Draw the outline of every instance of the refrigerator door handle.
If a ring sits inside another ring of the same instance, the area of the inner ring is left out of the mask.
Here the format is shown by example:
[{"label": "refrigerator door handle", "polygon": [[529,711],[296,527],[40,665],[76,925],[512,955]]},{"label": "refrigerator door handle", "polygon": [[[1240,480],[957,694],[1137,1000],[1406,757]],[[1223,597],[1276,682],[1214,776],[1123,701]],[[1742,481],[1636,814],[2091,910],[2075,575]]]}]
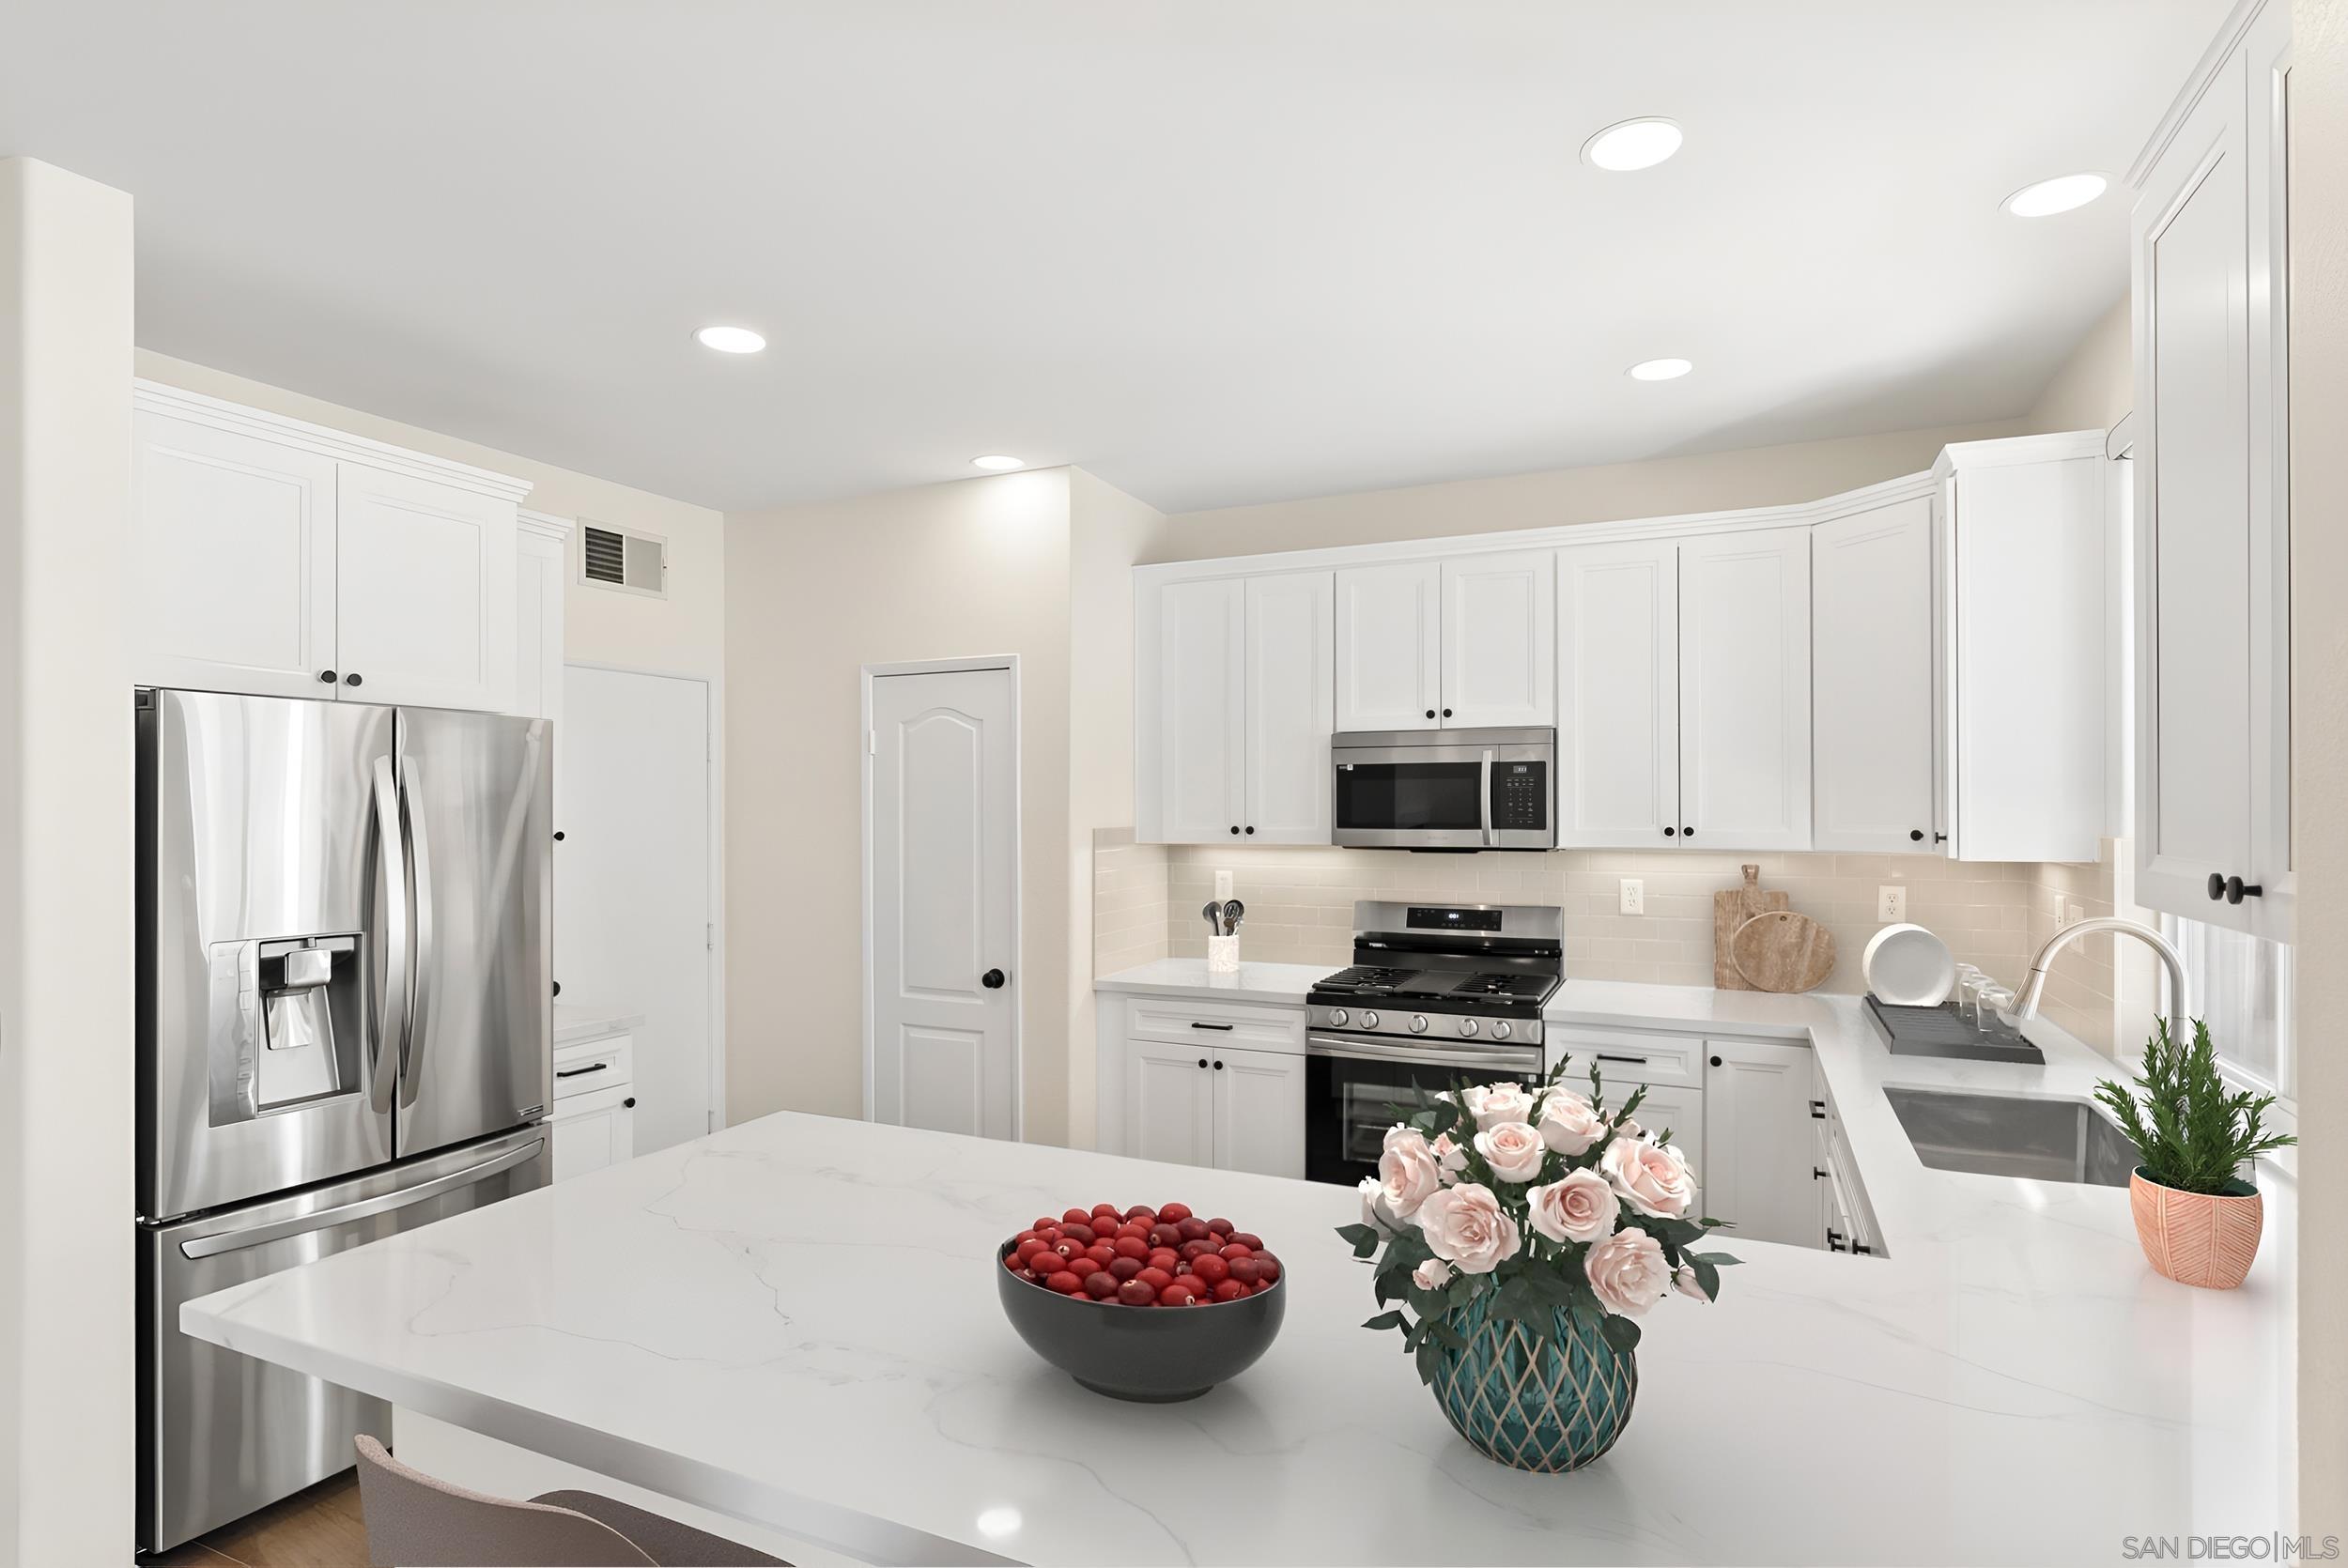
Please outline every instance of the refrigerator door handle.
[{"label": "refrigerator door handle", "polygon": [[537,1139],[500,1156],[416,1184],[408,1188],[247,1228],[197,1237],[180,1243],[180,1253],[192,1260],[251,1248],[296,1236],[327,1229],[402,1208],[484,1180],[536,1159],[546,1141]]},{"label": "refrigerator door handle", "polygon": [[407,864],[398,790],[389,757],[378,757],[373,763],[373,800],[378,843],[378,874],[385,895],[385,930],[380,933],[383,991],[381,1005],[376,1009],[369,1101],[377,1115],[390,1114],[395,1082],[404,1070],[407,1050],[409,988],[411,981],[409,943],[409,908]]},{"label": "refrigerator door handle", "polygon": [[423,784],[413,757],[405,757],[401,787],[412,858],[415,891],[415,946],[412,992],[408,1022],[409,1045],[402,1057],[400,1104],[403,1109],[413,1104],[419,1090],[424,1066],[424,1048],[432,1003],[431,979],[437,960],[437,936],[431,879],[431,857],[424,812],[412,804]]}]

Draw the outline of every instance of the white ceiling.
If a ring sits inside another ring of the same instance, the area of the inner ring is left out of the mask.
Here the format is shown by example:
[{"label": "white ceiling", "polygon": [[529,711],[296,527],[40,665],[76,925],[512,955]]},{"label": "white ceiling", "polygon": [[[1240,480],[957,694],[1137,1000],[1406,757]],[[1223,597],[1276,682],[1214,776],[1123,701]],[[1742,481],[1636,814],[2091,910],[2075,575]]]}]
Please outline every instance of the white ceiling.
[{"label": "white ceiling", "polygon": [[[2124,170],[2223,17],[2226,0],[1680,0],[1673,5],[1204,0],[500,0],[319,5],[314,0],[5,0],[0,152],[42,158],[134,192],[139,228],[139,341],[153,349],[667,494],[733,510],[970,475],[978,453],[1079,464],[1167,511],[2017,414],[2126,283]],[[1676,116],[1687,146],[1657,171],[1607,176],[1578,161],[1590,131],[1635,114]],[[2112,174],[2115,192],[2075,215],[2024,223],[1998,208],[2023,183],[2084,167]],[[764,330],[767,354],[731,360],[697,346],[691,329],[722,319]],[[1683,381],[1630,383],[1625,367],[1664,354],[1696,361]]]}]

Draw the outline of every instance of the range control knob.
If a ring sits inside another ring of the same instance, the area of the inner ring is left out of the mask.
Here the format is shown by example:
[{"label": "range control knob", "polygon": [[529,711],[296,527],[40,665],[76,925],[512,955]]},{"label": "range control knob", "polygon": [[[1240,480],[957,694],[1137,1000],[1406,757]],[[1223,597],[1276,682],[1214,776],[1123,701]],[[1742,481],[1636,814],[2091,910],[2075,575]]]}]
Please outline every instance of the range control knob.
[{"label": "range control knob", "polygon": [[1379,1027],[1379,1014],[1373,1010],[1364,1012],[1361,1018],[1361,1024],[1366,1029],[1374,1030]]},{"label": "range control knob", "polygon": [[1329,1017],[1329,1021],[1332,1026],[1342,1027],[1347,1023],[1349,1016],[1347,1009],[1341,1007],[1332,1008]]},{"label": "range control knob", "polygon": [[1493,1038],[1499,1039],[1505,1039],[1510,1037],[1513,1031],[1509,1021],[1496,1021],[1492,1027]]},{"label": "range control knob", "polygon": [[1428,1027],[1428,1021],[1424,1015],[1413,1015],[1409,1022],[1409,1027],[1412,1033],[1424,1033]]},{"label": "range control knob", "polygon": [[1479,1029],[1478,1021],[1471,1017],[1461,1019],[1459,1023],[1458,1030],[1460,1035],[1472,1037],[1477,1034]]}]

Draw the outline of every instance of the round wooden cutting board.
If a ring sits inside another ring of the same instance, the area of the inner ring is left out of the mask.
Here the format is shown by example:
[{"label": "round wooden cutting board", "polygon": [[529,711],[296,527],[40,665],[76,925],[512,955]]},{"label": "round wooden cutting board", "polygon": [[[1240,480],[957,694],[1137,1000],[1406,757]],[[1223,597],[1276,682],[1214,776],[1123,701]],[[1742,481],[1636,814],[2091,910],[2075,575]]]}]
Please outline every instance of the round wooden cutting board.
[{"label": "round wooden cutting board", "polygon": [[1825,982],[1834,969],[1836,951],[1833,936],[1823,925],[1807,915],[1784,911],[1769,911],[1744,921],[1736,930],[1730,942],[1730,955],[1738,973],[1756,990],[1774,992],[1807,992]]}]

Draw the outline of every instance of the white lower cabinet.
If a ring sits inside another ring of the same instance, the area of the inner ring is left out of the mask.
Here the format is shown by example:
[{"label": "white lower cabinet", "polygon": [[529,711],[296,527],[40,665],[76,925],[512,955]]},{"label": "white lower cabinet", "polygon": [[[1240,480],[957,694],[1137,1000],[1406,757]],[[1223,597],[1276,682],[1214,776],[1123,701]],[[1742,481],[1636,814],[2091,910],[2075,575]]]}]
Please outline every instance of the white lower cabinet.
[{"label": "white lower cabinet", "polygon": [[1142,1159],[1300,1178],[1304,1176],[1305,1059],[1301,1054],[1229,1048],[1208,1040],[1174,1043],[1135,1038],[1124,1045],[1124,1153]]},{"label": "white lower cabinet", "polygon": [[626,1161],[633,1157],[633,1123],[637,1101],[632,1078],[632,1037],[619,1035],[556,1047],[553,1070],[554,1103],[547,1123],[552,1141],[552,1179],[558,1181]]},{"label": "white lower cabinet", "polygon": [[1806,1046],[1770,1042],[1716,1039],[1706,1042],[1704,1160],[1699,1169],[1705,1182],[1707,1214],[1734,1225],[1727,1237],[1817,1247],[1821,1239],[1812,1109],[1815,1059]]}]

